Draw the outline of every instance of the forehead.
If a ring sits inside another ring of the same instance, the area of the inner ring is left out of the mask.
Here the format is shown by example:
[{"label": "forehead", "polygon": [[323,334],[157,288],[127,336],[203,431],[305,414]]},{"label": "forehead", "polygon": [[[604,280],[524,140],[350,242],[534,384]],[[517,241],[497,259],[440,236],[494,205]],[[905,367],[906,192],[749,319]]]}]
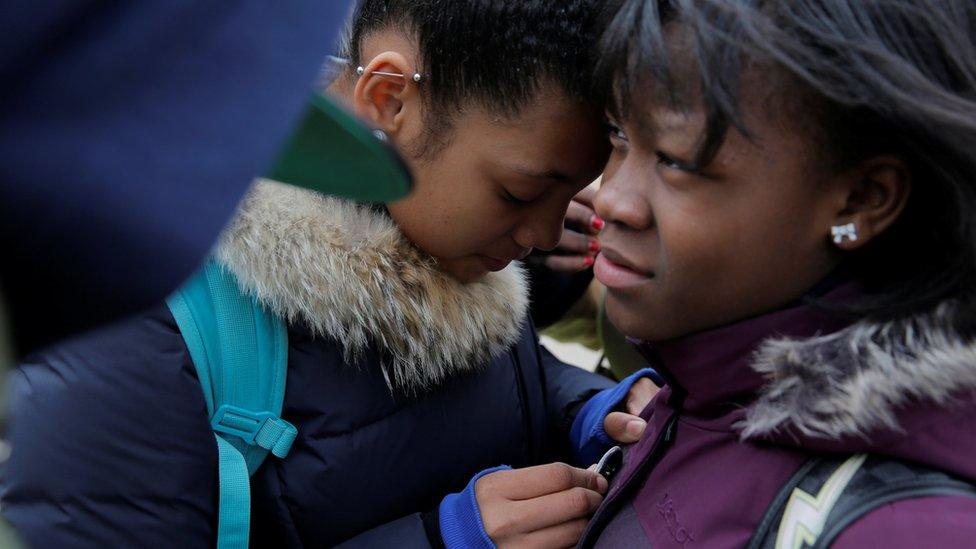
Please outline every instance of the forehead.
[{"label": "forehead", "polygon": [[520,166],[535,172],[559,172],[572,177],[589,176],[595,170],[601,170],[605,162],[609,147],[604,126],[603,113],[599,106],[570,98],[564,94],[542,91],[515,115],[501,115],[478,108],[468,110],[456,120],[454,145],[464,149],[466,154],[511,166]]}]

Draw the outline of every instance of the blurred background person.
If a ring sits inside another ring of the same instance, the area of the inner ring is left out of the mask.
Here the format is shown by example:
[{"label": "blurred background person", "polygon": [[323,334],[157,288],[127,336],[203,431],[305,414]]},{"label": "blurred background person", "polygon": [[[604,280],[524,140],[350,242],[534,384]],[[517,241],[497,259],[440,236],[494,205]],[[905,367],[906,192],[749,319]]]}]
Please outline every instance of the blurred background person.
[{"label": "blurred background person", "polygon": [[180,0],[113,3],[61,0],[38,3],[8,2],[0,16],[0,127],[0,246],[4,251],[0,276],[15,347],[20,355],[75,332],[138,310],[164,297],[197,267],[230,216],[252,178],[267,171],[304,111],[317,71],[351,8],[349,1],[304,1],[272,6],[258,2],[211,4]]}]

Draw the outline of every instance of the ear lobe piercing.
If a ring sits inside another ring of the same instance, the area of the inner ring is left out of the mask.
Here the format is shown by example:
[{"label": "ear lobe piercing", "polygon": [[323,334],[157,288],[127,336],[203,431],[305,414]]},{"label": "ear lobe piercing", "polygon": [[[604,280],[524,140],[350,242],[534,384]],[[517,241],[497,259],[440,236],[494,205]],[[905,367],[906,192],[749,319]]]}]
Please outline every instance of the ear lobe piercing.
[{"label": "ear lobe piercing", "polygon": [[374,137],[379,141],[384,143],[388,142],[389,138],[387,134],[382,130],[377,129],[373,131]]},{"label": "ear lobe piercing", "polygon": [[845,225],[837,225],[832,227],[831,231],[834,243],[839,245],[843,243],[845,238],[852,242],[857,241],[858,237],[856,226],[854,223],[849,223]]},{"label": "ear lobe piercing", "polygon": [[[371,71],[372,74],[391,77],[401,78],[405,78],[404,74],[379,71]],[[413,81],[419,84],[423,80],[423,76],[419,73],[415,73],[411,76]],[[366,69],[362,66],[356,68],[357,75],[362,76],[366,73]]]}]

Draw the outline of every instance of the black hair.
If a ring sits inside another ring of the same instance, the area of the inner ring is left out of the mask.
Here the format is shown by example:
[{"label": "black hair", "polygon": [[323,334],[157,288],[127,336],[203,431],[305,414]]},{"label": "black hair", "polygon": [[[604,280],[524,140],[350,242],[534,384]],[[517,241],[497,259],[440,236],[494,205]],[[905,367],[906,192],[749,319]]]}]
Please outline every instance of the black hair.
[{"label": "black hair", "polygon": [[[913,182],[907,208],[892,227],[848,259],[848,267],[864,283],[869,294],[849,307],[849,313],[886,320],[929,311],[947,299],[957,302],[957,328],[971,335],[976,327],[976,49],[976,1],[957,0],[613,0],[596,72],[598,81],[607,82],[612,111],[623,117],[636,116],[650,86],[663,99],[679,105],[690,86],[707,116],[696,165],[708,165],[732,127],[749,136],[739,112],[744,72],[758,67],[774,95],[793,98],[793,114],[802,111],[816,130],[811,134],[834,169],[839,170],[878,154],[893,154],[907,163]],[[688,83],[689,64],[694,66],[694,83]]]},{"label": "black hair", "polygon": [[446,130],[453,115],[472,105],[506,116],[514,116],[534,98],[544,80],[548,79],[560,86],[571,98],[596,101],[591,76],[597,32],[596,25],[605,2],[597,0],[364,0],[352,25],[346,52],[353,68],[362,64],[361,49],[364,40],[373,32],[393,29],[416,41],[419,52],[418,69],[425,77],[422,85],[428,129],[436,134]]}]

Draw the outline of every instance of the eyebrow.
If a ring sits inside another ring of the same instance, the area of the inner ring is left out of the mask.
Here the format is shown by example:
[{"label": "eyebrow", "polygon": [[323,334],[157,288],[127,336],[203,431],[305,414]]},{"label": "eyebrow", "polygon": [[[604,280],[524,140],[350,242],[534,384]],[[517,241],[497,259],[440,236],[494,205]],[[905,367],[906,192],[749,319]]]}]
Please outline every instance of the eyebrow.
[{"label": "eyebrow", "polygon": [[561,182],[571,180],[570,176],[557,170],[548,170],[540,171],[518,166],[510,166],[509,168],[513,171],[528,178],[545,180],[549,180]]}]

